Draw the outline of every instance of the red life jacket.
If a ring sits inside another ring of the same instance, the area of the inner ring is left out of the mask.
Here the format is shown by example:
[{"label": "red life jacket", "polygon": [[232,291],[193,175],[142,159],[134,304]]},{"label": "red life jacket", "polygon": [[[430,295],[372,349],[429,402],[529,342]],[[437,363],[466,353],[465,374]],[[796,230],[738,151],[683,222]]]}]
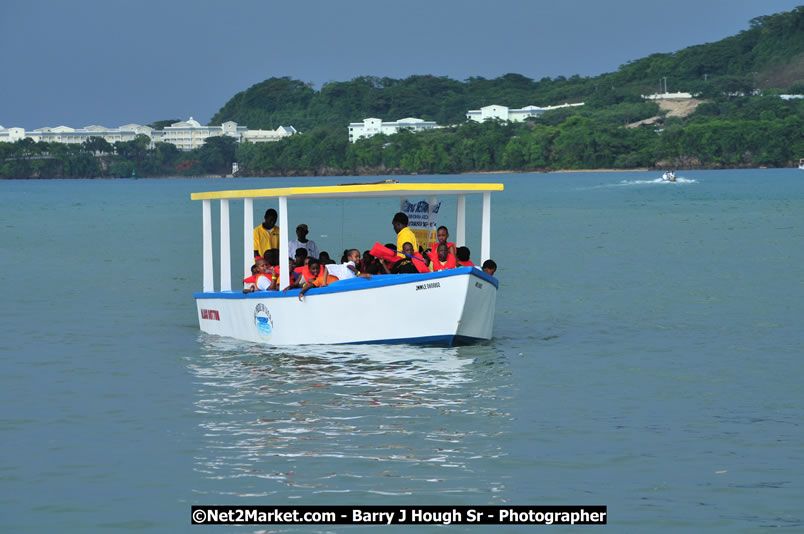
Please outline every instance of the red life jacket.
[{"label": "red life jacket", "polygon": [[419,258],[413,260],[413,263],[417,269],[421,273],[426,273],[431,272],[429,268],[425,263],[423,256],[418,252],[414,254],[414,258]]},{"label": "red life jacket", "polygon": [[449,253],[445,263],[443,264],[439,261],[437,251],[431,251],[429,255],[432,263],[432,271],[435,272],[442,270],[456,268],[456,260],[453,254]]},{"label": "red life jacket", "polygon": [[459,260],[458,259],[458,263],[460,266],[467,267],[473,267],[476,265],[470,260],[468,260],[464,262]]},{"label": "red life jacket", "polygon": [[378,258],[386,260],[386,262],[393,263],[403,258],[397,255],[397,252],[390,249],[379,243],[375,242],[375,244],[370,251],[370,254]]}]

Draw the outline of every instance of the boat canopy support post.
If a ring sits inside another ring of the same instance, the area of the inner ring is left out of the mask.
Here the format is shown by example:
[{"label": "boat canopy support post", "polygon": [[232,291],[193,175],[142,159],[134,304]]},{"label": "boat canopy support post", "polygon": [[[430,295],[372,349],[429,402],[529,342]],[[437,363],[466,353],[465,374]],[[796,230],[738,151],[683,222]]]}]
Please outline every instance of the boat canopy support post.
[{"label": "boat canopy support post", "polygon": [[457,206],[456,227],[455,242],[457,247],[465,246],[466,242],[466,195],[457,195]]},{"label": "boat canopy support post", "polygon": [[221,259],[220,268],[220,291],[231,291],[231,260],[230,237],[229,199],[220,199],[220,255]]},{"label": "boat canopy support post", "polygon": [[279,196],[279,209],[278,218],[280,231],[279,248],[279,265],[280,269],[279,290],[286,288],[289,284],[288,260],[289,256],[288,233],[288,221],[287,196]]},{"label": "boat canopy support post", "polygon": [[207,199],[202,201],[202,221],[203,243],[203,292],[214,292],[213,257],[211,207],[211,201]]},{"label": "boat canopy support post", "polygon": [[490,258],[491,254],[491,199],[491,192],[483,192],[482,211],[482,220],[481,243],[481,263]]},{"label": "boat canopy support post", "polygon": [[244,205],[243,232],[243,258],[244,262],[243,277],[244,279],[251,276],[251,267],[254,262],[253,249],[253,198],[244,198]]}]

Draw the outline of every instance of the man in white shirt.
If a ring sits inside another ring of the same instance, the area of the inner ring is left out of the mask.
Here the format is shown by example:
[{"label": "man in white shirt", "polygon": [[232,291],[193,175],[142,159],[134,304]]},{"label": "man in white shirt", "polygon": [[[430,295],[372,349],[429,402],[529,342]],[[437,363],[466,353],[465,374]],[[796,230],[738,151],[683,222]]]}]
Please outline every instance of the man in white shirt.
[{"label": "man in white shirt", "polygon": [[315,258],[319,258],[319,251],[314,241],[306,239],[306,237],[309,232],[307,224],[302,223],[297,226],[296,229],[297,240],[289,240],[288,245],[288,253],[290,258],[295,259],[295,253],[298,248],[302,248],[306,249],[308,253],[308,257]]}]

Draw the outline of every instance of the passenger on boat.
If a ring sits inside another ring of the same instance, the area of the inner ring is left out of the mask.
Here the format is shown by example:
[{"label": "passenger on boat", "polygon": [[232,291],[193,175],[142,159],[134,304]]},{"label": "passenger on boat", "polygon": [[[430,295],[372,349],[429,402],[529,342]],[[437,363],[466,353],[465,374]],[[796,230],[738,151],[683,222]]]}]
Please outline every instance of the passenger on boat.
[{"label": "passenger on boat", "polygon": [[378,259],[374,258],[373,260],[364,267],[367,274],[372,275],[377,275],[383,273],[383,268]]},{"label": "passenger on boat", "polygon": [[308,268],[310,272],[310,278],[303,276],[296,282],[283,289],[283,293],[290,289],[301,287],[298,300],[303,301],[303,295],[310,289],[314,287],[325,287],[339,279],[335,276],[329,275],[326,268],[322,268],[319,259],[311,258],[308,263]]},{"label": "passenger on boat", "polygon": [[292,259],[288,259],[289,279],[289,283],[294,283],[298,277],[298,276],[295,271],[295,264],[293,260]]},{"label": "passenger on boat", "polygon": [[[256,273],[253,277],[253,284],[243,290],[244,293],[248,293],[258,291],[268,290],[272,283],[271,277],[272,277],[271,271],[267,261],[262,258],[258,258],[255,263]],[[243,281],[250,280],[250,277]]]},{"label": "passenger on boat", "polygon": [[304,267],[308,258],[308,253],[306,249],[302,248],[296,250],[295,256],[294,267],[295,272],[300,273],[300,268]]},{"label": "passenger on boat", "polygon": [[335,261],[331,259],[330,255],[325,251],[321,251],[318,257],[319,260],[322,265],[329,265],[337,263]]},{"label": "passenger on boat", "polygon": [[257,286],[255,285],[256,279],[256,275],[258,274],[256,262],[251,268],[251,275],[243,280],[244,287],[243,288],[243,292],[246,293],[253,292]]},{"label": "passenger on boat", "polygon": [[[408,226],[409,220],[407,215],[402,212],[397,212],[392,219],[392,225],[397,236],[396,251],[402,250],[404,243],[408,242],[412,244],[414,248],[414,251],[418,251],[419,247],[414,233]],[[398,255],[401,257],[404,255],[400,254]]]},{"label": "passenger on boat", "polygon": [[363,273],[359,270],[358,265],[360,261],[360,253],[358,249],[350,249],[352,250],[347,250],[344,256],[345,261],[341,264],[334,264],[326,265],[326,268],[330,276],[335,275],[339,280],[344,280],[358,277],[365,278],[372,278],[369,274]]},{"label": "passenger on boat", "polygon": [[457,260],[458,266],[468,267],[472,267],[476,265],[470,260],[470,251],[468,247],[462,246],[464,247],[458,247],[456,256]]},{"label": "passenger on boat", "polygon": [[447,245],[444,243],[439,243],[435,251],[431,251],[429,255],[432,271],[435,272],[443,270],[456,268],[456,259],[453,254],[449,253]]},{"label": "passenger on boat", "polygon": [[497,264],[493,260],[489,259],[482,264],[482,270],[489,275],[494,276],[497,269]]},{"label": "passenger on boat", "polygon": [[264,222],[255,228],[253,238],[254,256],[259,257],[261,252],[270,249],[279,249],[279,228],[275,224],[277,220],[277,212],[273,209],[268,209],[265,213],[264,218]]},{"label": "passenger on boat", "polygon": [[455,243],[448,242],[449,235],[448,230],[446,226],[441,226],[437,229],[436,236],[437,240],[436,247],[438,243],[442,243],[446,244],[448,248],[448,252],[456,256],[457,256],[457,251]]},{"label": "passenger on boat", "polygon": [[288,253],[290,257],[295,257],[295,252],[300,248],[305,249],[310,257],[319,258],[319,252],[315,242],[306,238],[309,232],[307,224],[301,223],[296,228],[297,239],[288,241]]},{"label": "passenger on boat", "polygon": [[371,255],[370,250],[366,250],[363,254],[359,271],[360,270],[364,272],[368,272],[368,269],[371,264],[374,263],[374,257]]},{"label": "passenger on boat", "polygon": [[[412,254],[412,263],[416,269],[416,272],[421,273],[430,273],[429,261],[419,252],[417,251]],[[404,245],[403,246],[403,251],[407,254],[411,254]],[[411,244],[410,250],[413,250]]]},{"label": "passenger on boat", "polygon": [[304,255],[304,259],[301,262],[301,266],[294,267],[293,271],[296,275],[297,280],[303,277],[311,278],[311,274],[309,270],[308,265],[311,260],[312,259]]},{"label": "passenger on boat", "polygon": [[[264,259],[268,266],[266,274],[270,277],[270,284],[267,290],[278,290],[280,268],[279,261],[279,252],[277,249],[265,250]],[[258,289],[261,289],[258,285]]]},{"label": "passenger on boat", "polygon": [[403,255],[402,259],[397,261],[389,268],[386,260],[380,258],[380,262],[384,270],[387,274],[406,274],[417,273],[419,272],[417,268],[414,264],[416,260],[412,259],[414,252],[413,245],[409,242],[405,242],[402,247],[402,252],[406,255]]}]

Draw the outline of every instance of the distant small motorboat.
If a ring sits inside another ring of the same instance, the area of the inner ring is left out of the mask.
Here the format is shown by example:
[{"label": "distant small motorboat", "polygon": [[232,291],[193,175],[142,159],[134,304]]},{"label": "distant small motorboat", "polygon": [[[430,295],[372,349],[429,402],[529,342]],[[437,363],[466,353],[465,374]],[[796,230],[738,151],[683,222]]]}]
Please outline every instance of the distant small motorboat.
[{"label": "distant small motorboat", "polygon": [[804,158],[801,158],[799,162],[798,168],[801,170],[804,170]]},{"label": "distant small motorboat", "polygon": [[675,182],[676,180],[675,172],[673,171],[665,171],[662,176],[662,180],[664,181]]}]

